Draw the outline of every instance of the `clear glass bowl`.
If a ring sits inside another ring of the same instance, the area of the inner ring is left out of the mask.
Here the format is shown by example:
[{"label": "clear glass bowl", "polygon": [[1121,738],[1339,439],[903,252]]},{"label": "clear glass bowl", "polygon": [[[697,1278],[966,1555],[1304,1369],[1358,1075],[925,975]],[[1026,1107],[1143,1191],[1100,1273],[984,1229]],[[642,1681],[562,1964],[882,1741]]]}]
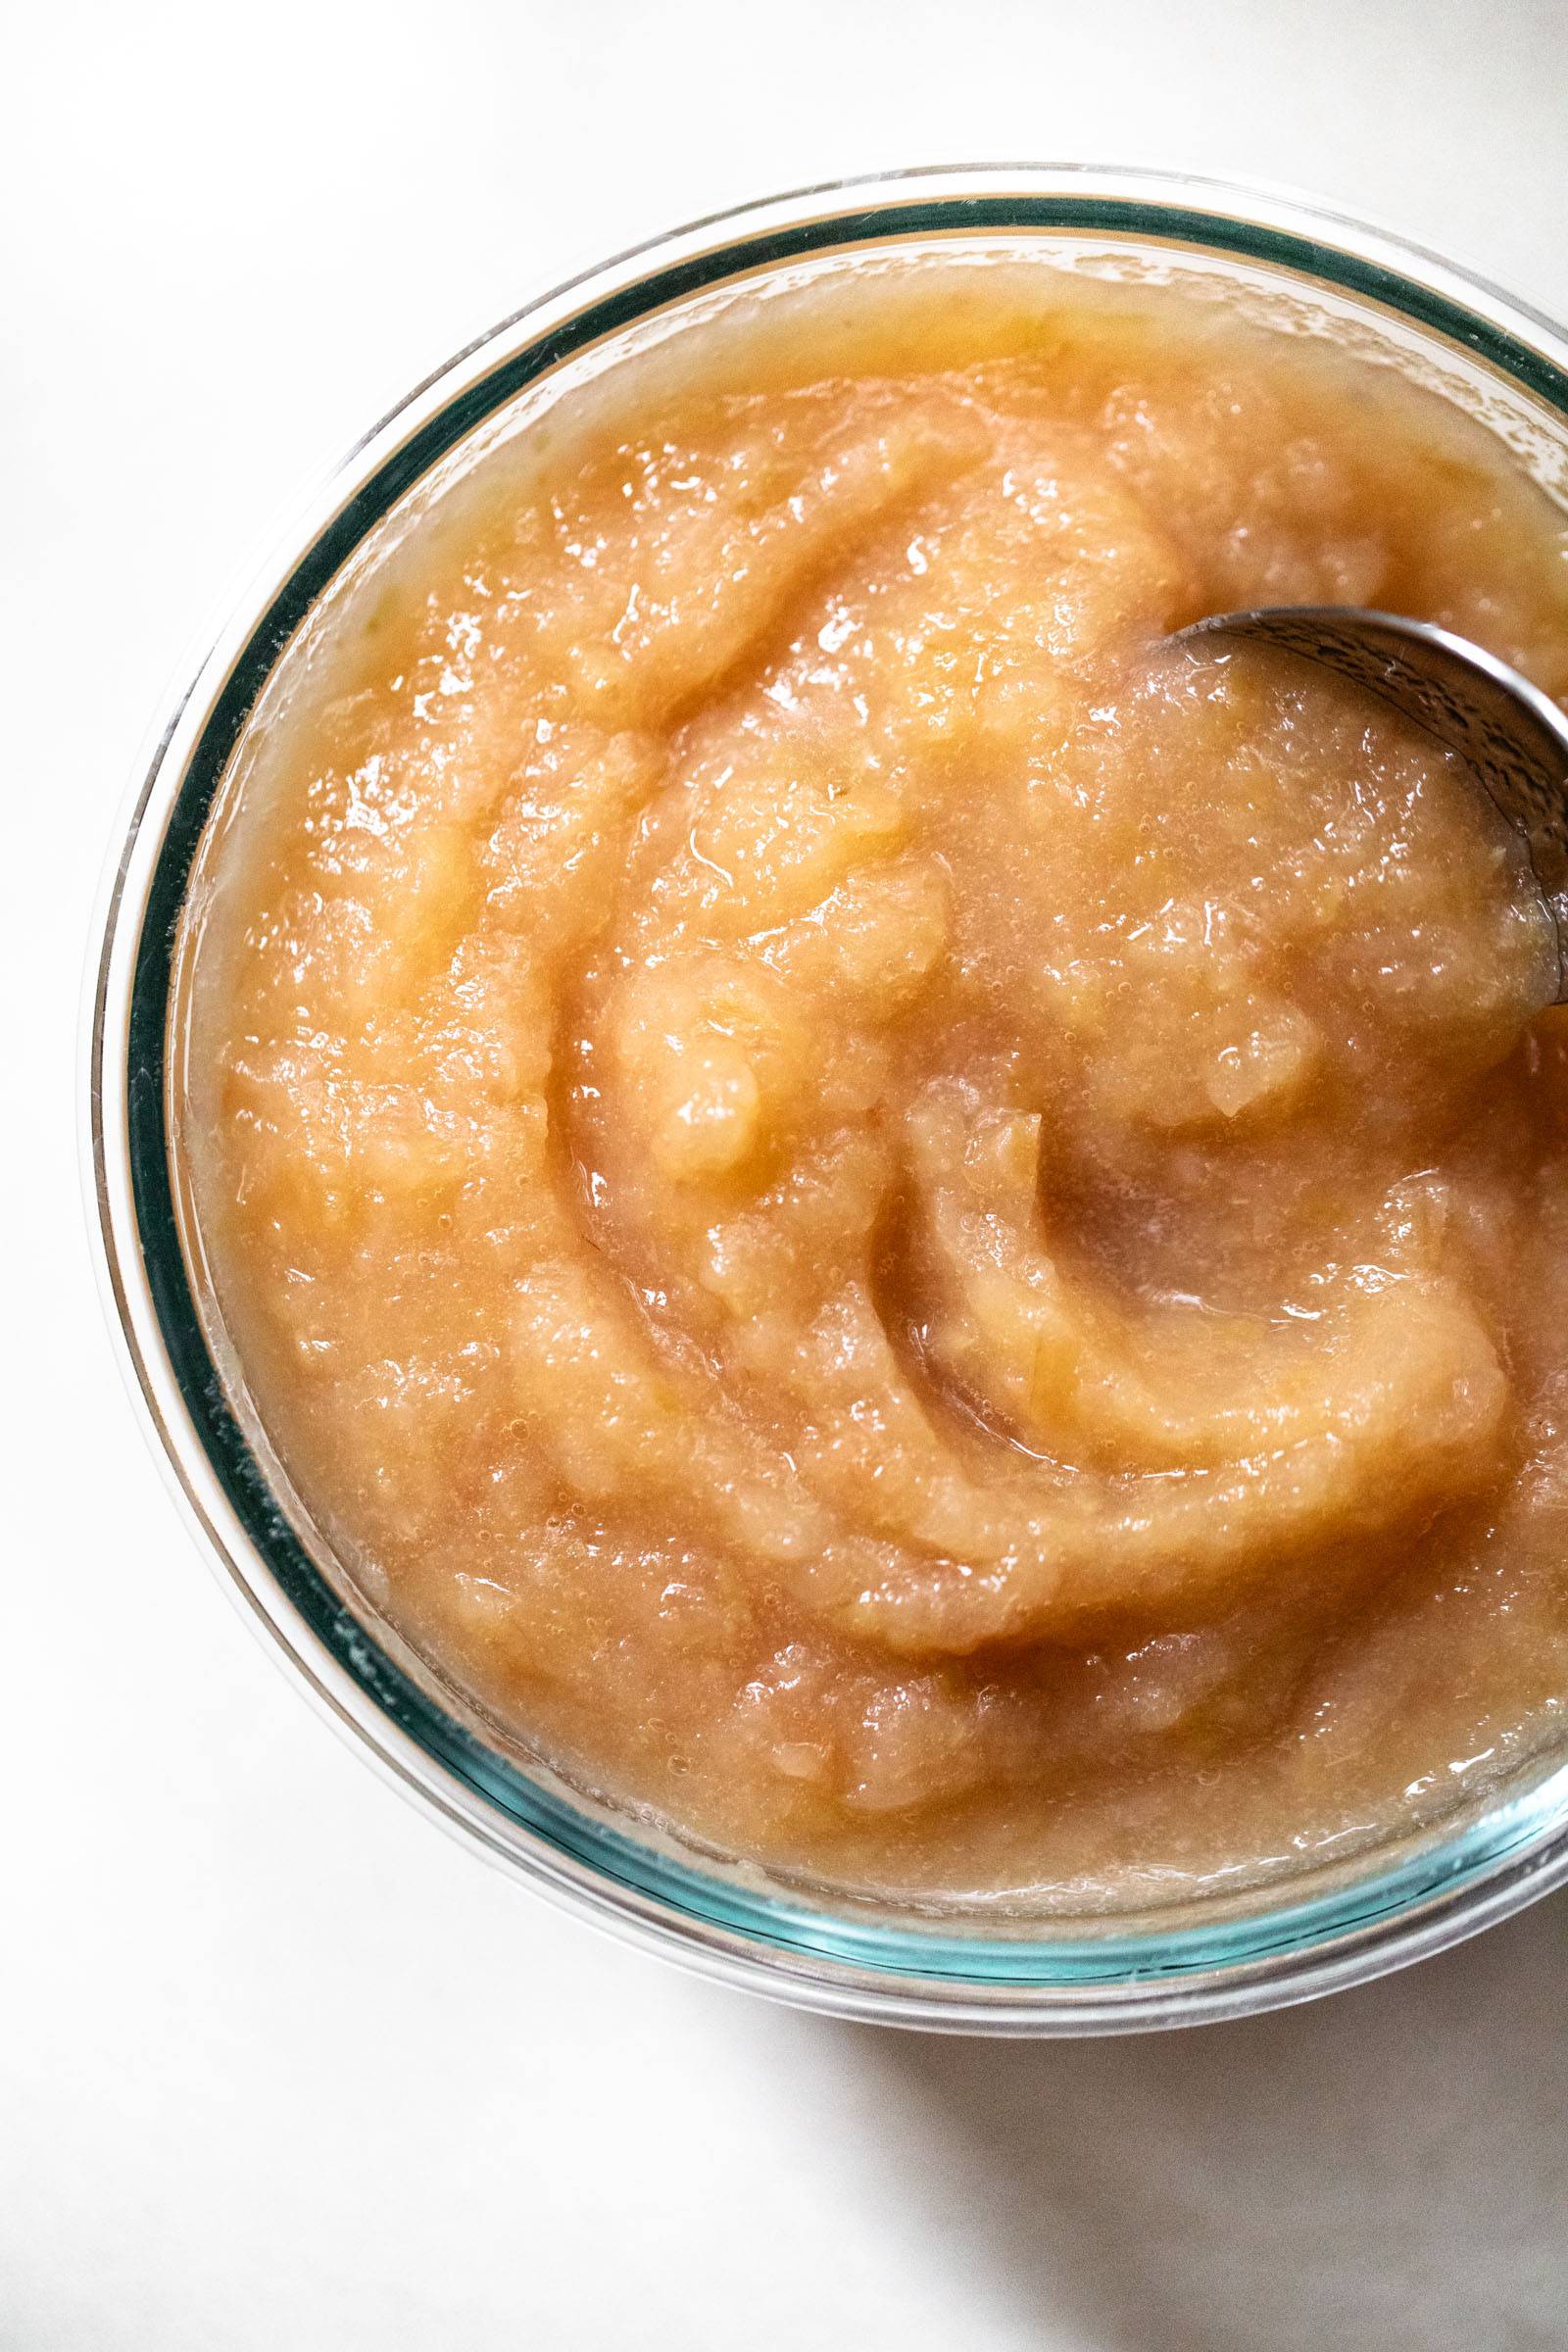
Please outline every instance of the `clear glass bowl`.
[{"label": "clear glass bowl", "polygon": [[1329,336],[1430,383],[1481,419],[1568,507],[1568,340],[1547,321],[1439,259],[1298,203],[1194,179],[1096,168],[991,167],[921,172],[807,191],[694,224],[542,297],[460,355],[369,432],[301,517],[226,623],[161,728],[111,884],[88,1041],[94,1172],[107,1285],[134,1386],[207,1550],[301,1681],[408,1792],[489,1856],[585,1916],[714,1977],[845,2016],[944,2029],[1034,2034],[1124,2031],[1231,2016],[1312,1996],[1438,1949],[1568,1879],[1568,1765],[1547,1758],[1435,1831],[1393,1835],[1373,1851],[1232,1897],[1192,1896],[1135,1915],[1010,1919],[995,1908],[924,1912],[814,1893],[711,1856],[568,1787],[488,1724],[363,1600],[279,1470],[223,1340],[185,1198],[170,1108],[180,1048],[176,941],[206,829],[247,718],[286,674],[334,596],[468,466],[566,398],[587,397],[597,369],[631,338],[654,344],[786,278],[938,250],[1176,284],[1291,331]]}]

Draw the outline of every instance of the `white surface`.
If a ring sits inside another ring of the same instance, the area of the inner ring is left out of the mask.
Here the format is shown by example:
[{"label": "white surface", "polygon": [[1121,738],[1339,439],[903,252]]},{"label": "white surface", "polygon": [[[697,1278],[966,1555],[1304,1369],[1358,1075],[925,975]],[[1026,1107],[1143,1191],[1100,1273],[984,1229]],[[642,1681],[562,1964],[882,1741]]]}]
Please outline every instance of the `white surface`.
[{"label": "white surface", "polygon": [[1459,254],[1568,313],[1561,193],[1568,157],[1568,11],[1551,0],[799,0],[790,8],[499,0],[96,8],[61,0],[12,17],[3,54],[0,642],[10,855],[0,868],[0,976],[9,1016],[0,1201],[9,1238],[0,1407],[11,1492],[1,1545],[0,2342],[8,2352],[602,2352],[938,2348],[982,2352],[1522,2352],[1562,2342],[1568,2310],[1568,2076],[1562,1898],[1428,1968],[1308,2012],[1157,2041],[1072,2047],[953,2044],[832,2027],[692,1984],[546,1910],[416,1819],[304,1705],[233,1614],[178,1527],[114,1373],[89,1274],[75,1176],[74,1024],[91,897],[126,770],[160,691],[218,594],[301,483],[430,363],[539,285],[699,210],[823,175],[907,161],[1066,155],[1169,163],[1293,181]]}]

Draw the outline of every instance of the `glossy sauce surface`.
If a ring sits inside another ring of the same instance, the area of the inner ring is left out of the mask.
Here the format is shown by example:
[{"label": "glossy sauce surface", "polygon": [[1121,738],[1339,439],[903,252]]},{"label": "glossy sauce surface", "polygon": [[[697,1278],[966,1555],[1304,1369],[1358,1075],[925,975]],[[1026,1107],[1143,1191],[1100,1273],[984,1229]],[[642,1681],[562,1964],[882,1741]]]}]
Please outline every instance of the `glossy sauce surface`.
[{"label": "glossy sauce surface", "polygon": [[389,1616],[444,1674],[568,1773],[735,1852],[850,1885],[1100,1897],[1298,1859],[1428,1808],[1547,1737],[1568,1681],[1568,1148],[1565,1034],[1513,848],[1438,747],[1325,675],[1260,655],[1172,652],[1163,635],[1202,612],[1258,602],[1362,602],[1440,620],[1568,688],[1562,519],[1478,430],[1371,367],[1136,294],[1070,302],[1012,326],[914,295],[882,336],[759,352],[752,382],[636,402],[449,532],[414,533],[322,698],[280,736],[279,786],[231,822],[220,852],[221,915],[195,955],[186,1149],[217,1293],[257,1408],[300,1491]]}]

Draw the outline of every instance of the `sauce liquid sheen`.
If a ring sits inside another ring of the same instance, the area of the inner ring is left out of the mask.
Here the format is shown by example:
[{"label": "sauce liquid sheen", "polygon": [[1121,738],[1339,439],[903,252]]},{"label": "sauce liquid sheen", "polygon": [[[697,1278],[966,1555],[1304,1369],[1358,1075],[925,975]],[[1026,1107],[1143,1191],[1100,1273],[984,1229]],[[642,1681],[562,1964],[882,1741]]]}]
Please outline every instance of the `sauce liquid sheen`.
[{"label": "sauce liquid sheen", "polygon": [[1165,633],[1206,612],[1261,602],[1359,602],[1440,621],[1568,691],[1568,567],[1562,518],[1482,431],[1387,370],[1149,292],[1067,289],[1024,321],[910,292],[883,325],[730,356],[725,386],[636,396],[450,531],[415,529],[310,710],[273,725],[274,790],[240,808],[218,849],[220,909],[195,951],[184,1148],[218,1299],[271,1443],[377,1604],[443,1675],[566,1774],[735,1854],[844,1886],[1106,1900],[1299,1862],[1429,1816],[1552,1740],[1568,1683],[1568,1035],[1516,846],[1439,746],[1329,675],[1255,650],[1172,650]]}]

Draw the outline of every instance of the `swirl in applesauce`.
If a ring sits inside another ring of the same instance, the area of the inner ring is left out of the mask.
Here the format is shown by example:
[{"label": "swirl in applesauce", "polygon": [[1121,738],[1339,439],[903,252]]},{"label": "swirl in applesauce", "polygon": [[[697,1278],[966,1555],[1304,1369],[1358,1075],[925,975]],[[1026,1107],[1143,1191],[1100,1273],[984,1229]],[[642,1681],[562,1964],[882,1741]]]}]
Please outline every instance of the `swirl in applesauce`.
[{"label": "swirl in applesauce", "polygon": [[1384,369],[1129,291],[1068,298],[1009,334],[913,292],[880,347],[758,351],[754,380],[623,407],[450,532],[414,531],[329,693],[277,735],[278,787],[229,822],[193,990],[187,1145],[207,1252],[256,1408],[299,1491],[405,1636],[501,1724],[570,1773],[728,1850],[849,1885],[1053,1893],[1261,1868],[1449,1801],[1464,1771],[1540,1745],[1568,1686],[1568,1148],[1563,1016],[1547,1012],[1552,951],[1509,837],[1440,747],[1331,677],[1260,653],[1172,650],[1165,634],[1204,612],[1258,602],[1362,602],[1439,620],[1568,689],[1568,564],[1561,517],[1483,433]]}]

